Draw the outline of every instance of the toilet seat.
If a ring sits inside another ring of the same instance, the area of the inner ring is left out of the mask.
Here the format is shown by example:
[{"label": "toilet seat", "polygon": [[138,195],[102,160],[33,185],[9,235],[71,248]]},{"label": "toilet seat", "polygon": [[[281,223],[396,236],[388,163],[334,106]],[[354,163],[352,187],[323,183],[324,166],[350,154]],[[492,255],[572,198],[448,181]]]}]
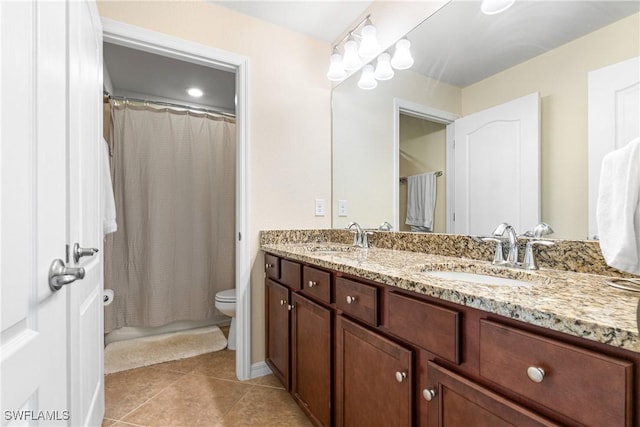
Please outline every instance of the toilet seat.
[{"label": "toilet seat", "polygon": [[217,293],[215,297],[215,300],[219,302],[227,302],[227,303],[231,302],[235,303],[236,301],[236,290],[234,289],[227,289],[229,290],[224,290]]}]

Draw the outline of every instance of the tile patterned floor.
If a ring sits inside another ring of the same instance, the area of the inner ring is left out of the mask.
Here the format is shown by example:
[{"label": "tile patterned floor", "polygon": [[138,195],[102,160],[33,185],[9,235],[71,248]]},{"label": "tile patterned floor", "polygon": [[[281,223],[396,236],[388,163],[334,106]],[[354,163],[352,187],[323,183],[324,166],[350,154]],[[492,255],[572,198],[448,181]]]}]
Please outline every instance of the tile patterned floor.
[{"label": "tile patterned floor", "polygon": [[204,426],[221,427],[244,426],[312,426],[310,422],[288,393],[273,375],[242,382],[235,377],[235,351],[224,350],[194,357],[107,375],[105,381],[106,410],[102,426],[124,427],[129,426]]}]

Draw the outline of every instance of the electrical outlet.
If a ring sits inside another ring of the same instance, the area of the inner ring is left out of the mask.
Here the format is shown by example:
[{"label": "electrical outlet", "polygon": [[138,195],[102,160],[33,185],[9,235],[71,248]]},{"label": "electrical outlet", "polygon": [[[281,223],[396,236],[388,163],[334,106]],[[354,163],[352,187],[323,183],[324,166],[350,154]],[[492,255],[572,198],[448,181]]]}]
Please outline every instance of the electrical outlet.
[{"label": "electrical outlet", "polygon": [[315,199],[315,216],[324,216],[325,214],[325,200],[323,199]]},{"label": "electrical outlet", "polygon": [[345,200],[339,200],[338,203],[338,216],[341,217],[346,217],[347,215],[347,201]]}]

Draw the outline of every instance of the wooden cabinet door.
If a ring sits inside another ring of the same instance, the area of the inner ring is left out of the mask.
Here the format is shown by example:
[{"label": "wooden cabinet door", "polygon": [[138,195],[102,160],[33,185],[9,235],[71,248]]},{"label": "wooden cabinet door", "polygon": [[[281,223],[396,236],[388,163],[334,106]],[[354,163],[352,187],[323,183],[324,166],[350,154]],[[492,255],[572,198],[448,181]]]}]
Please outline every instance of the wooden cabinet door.
[{"label": "wooden cabinet door", "polygon": [[266,317],[266,361],[275,376],[276,376],[289,391],[290,387],[289,379],[290,381],[289,370],[290,354],[289,350],[290,340],[289,316],[290,308],[290,291],[285,287],[269,279],[266,279],[265,305]]},{"label": "wooden cabinet door", "polygon": [[336,426],[390,426],[399,427],[412,425],[412,412],[413,355],[412,351],[357,324],[337,315],[336,329]]},{"label": "wooden cabinet door", "polygon": [[294,397],[302,406],[317,425],[330,426],[332,416],[331,399],[332,321],[331,310],[323,307],[298,294],[293,294],[292,327],[292,386],[291,390]]},{"label": "wooden cabinet door", "polygon": [[554,423],[517,404],[506,399],[475,383],[432,362],[427,363],[429,389],[423,390],[423,397],[428,399],[428,420],[426,425],[430,427],[492,427],[515,426],[521,427],[536,426],[559,426]]}]

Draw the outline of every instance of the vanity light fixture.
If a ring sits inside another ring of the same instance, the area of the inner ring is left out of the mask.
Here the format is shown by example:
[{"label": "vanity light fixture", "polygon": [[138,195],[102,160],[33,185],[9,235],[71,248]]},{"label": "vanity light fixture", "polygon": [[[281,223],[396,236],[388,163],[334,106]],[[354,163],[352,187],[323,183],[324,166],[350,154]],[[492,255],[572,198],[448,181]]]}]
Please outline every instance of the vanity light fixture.
[{"label": "vanity light fixture", "polygon": [[393,57],[391,60],[391,64],[394,68],[398,70],[402,70],[410,68],[413,64],[414,60],[411,54],[410,49],[411,44],[409,40],[405,38],[403,38],[396,43],[395,50]]},{"label": "vanity light fixture", "polygon": [[203,92],[201,89],[194,87],[192,87],[188,89],[187,92],[190,96],[198,98],[199,97],[203,96]]},{"label": "vanity light fixture", "polygon": [[361,67],[362,63],[360,56],[358,54],[358,47],[357,42],[350,35],[344,46],[344,57],[343,62],[345,70],[349,71],[353,71],[358,69]]},{"label": "vanity light fixture", "polygon": [[484,14],[489,15],[493,15],[501,13],[505,11],[511,7],[515,2],[515,0],[482,0],[481,5],[481,10]]},{"label": "vanity light fixture", "polygon": [[[410,52],[410,42],[405,38],[397,42],[393,59],[388,52],[381,53],[377,59],[377,64],[375,68],[372,64],[368,64],[362,67],[363,60],[368,60],[374,57],[381,50],[381,46],[376,36],[377,31],[371,22],[369,14],[341,40],[333,47],[327,78],[332,81],[340,81],[347,77],[350,71],[355,71],[362,68],[362,75],[358,83],[359,87],[367,90],[374,89],[377,85],[377,81],[391,80],[394,76],[394,69],[401,70],[410,68],[414,62]],[[340,53],[339,46],[344,43],[342,56]],[[361,33],[357,35],[356,31],[362,26]],[[355,37],[362,38],[359,45]]]},{"label": "vanity light fixture", "polygon": [[377,31],[375,27],[371,22],[369,18],[366,18],[366,23],[361,32],[362,40],[360,46],[358,50],[358,54],[363,58],[369,59],[375,56],[379,52],[381,48],[380,44],[377,39],[376,34]]},{"label": "vanity light fixture", "polygon": [[374,69],[372,65],[368,64],[363,67],[362,72],[361,78],[358,82],[358,87],[365,90],[369,90],[373,89],[377,87],[377,82],[374,76]]},{"label": "vanity light fixture", "polygon": [[327,78],[332,81],[340,81],[345,78],[347,74],[344,65],[342,55],[334,47],[334,52],[331,56],[330,61],[330,65],[329,70],[327,74]]},{"label": "vanity light fixture", "polygon": [[375,69],[374,74],[375,79],[381,81],[389,80],[394,77],[394,72],[391,65],[391,56],[386,52],[379,55],[377,59],[377,64]]}]

